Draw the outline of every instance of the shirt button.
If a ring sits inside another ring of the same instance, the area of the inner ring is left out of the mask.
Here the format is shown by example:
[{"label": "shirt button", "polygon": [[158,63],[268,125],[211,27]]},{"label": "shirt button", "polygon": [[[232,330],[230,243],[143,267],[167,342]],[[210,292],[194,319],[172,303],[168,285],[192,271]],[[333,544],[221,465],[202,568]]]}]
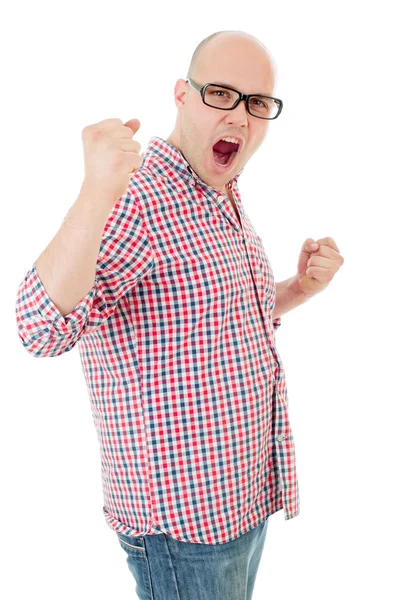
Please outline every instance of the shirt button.
[{"label": "shirt button", "polygon": [[280,442],[281,441],[285,440],[286,438],[286,436],[282,434],[279,434],[276,439],[276,440]]}]

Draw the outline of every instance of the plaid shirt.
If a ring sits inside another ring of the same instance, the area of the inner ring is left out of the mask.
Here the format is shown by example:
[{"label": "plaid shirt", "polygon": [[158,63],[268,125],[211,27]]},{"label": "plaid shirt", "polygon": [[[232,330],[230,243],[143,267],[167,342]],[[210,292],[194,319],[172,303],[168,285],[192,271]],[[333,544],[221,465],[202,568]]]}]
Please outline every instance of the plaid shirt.
[{"label": "plaid shirt", "polygon": [[288,415],[287,387],[283,365],[275,344],[275,333],[281,318],[271,319],[276,297],[274,276],[265,249],[242,205],[237,180],[243,169],[229,183],[241,220],[240,224],[227,196],[201,180],[178,150],[156,135],[150,139],[140,169],[132,175],[127,191],[112,208],[102,235],[93,288],[65,318],[48,295],[33,265],[18,288],[16,307],[17,332],[24,347],[33,357],[55,357],[78,345],[100,447],[104,502],[103,513],[109,527],[117,533],[138,536],[166,533],[183,542],[214,544],[226,543],[242,535],[283,507],[286,520],[300,514],[294,442]]}]

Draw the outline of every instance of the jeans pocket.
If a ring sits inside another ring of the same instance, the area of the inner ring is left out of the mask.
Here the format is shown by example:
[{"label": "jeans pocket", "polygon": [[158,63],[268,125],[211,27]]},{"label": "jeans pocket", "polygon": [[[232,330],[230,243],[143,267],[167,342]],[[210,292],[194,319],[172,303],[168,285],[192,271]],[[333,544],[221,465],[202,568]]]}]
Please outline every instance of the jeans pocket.
[{"label": "jeans pocket", "polygon": [[117,533],[118,538],[122,547],[128,552],[135,553],[139,552],[140,553],[145,553],[145,547],[144,540],[143,536],[128,536],[123,534]]},{"label": "jeans pocket", "polygon": [[140,600],[153,600],[154,598],[151,579],[148,559],[145,544],[144,537],[142,536],[135,537],[129,536],[123,534],[117,533],[120,545],[126,553],[127,564],[130,571],[136,581],[136,594]]}]

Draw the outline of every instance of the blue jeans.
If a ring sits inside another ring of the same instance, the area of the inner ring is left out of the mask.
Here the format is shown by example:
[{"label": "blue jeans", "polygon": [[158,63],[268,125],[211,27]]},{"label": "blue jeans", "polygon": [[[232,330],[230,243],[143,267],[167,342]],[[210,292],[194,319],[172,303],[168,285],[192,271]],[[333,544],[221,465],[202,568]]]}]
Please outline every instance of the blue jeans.
[{"label": "blue jeans", "polygon": [[264,545],[268,524],[268,519],[238,538],[224,544],[197,544],[179,541],[164,533],[139,537],[133,537],[117,533],[120,544],[127,555],[128,566],[136,581],[136,592],[139,600],[251,600],[256,576]]}]

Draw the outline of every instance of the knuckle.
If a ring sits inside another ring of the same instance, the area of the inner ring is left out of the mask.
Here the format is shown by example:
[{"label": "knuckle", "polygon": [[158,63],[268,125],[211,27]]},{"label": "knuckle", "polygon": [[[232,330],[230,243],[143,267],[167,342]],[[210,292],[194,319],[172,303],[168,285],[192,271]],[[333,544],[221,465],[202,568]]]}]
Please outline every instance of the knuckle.
[{"label": "knuckle", "polygon": [[93,141],[97,141],[101,139],[103,136],[102,131],[99,129],[92,129],[90,133],[91,138]]},{"label": "knuckle", "polygon": [[102,135],[101,130],[97,129],[96,126],[90,125],[84,128],[82,132],[82,138],[83,140],[92,141],[96,141],[101,138]]}]

